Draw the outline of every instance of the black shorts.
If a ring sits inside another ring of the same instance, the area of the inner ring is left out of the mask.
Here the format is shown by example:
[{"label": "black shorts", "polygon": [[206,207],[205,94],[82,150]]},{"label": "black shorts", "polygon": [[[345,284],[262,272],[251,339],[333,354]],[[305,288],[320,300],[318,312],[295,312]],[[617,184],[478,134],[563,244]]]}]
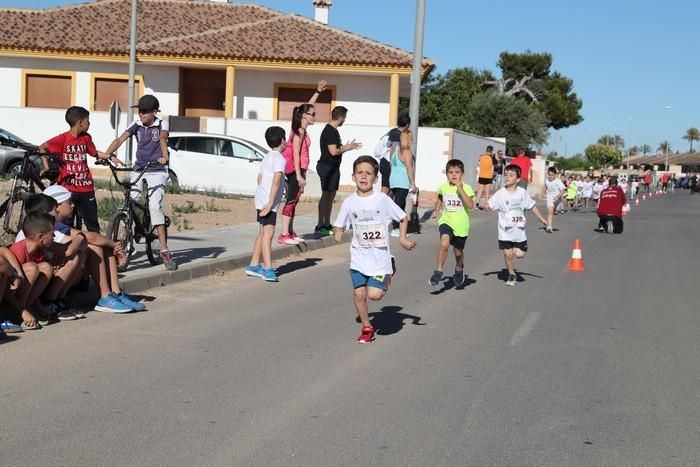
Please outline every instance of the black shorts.
[{"label": "black shorts", "polygon": [[492,184],[493,180],[493,178],[480,178],[482,177],[478,178],[478,184],[483,185],[488,185]]},{"label": "black shorts", "polygon": [[256,210],[257,214],[257,222],[262,225],[270,225],[274,226],[276,225],[277,213],[273,211],[271,211],[265,216],[261,216],[260,213],[260,209]]},{"label": "black shorts", "polygon": [[439,224],[439,230],[440,236],[444,235],[448,235],[450,238],[450,245],[454,247],[455,249],[464,250],[466,244],[467,236],[463,237],[455,236],[453,230],[449,225],[445,224]]},{"label": "black shorts", "polygon": [[381,186],[386,188],[390,188],[390,184],[391,164],[389,161],[384,158],[383,157],[380,161]]},{"label": "black shorts", "polygon": [[[71,192],[71,200],[74,206],[75,211],[82,219],[83,226],[85,226],[89,232],[93,232],[100,233],[100,228],[99,224],[97,206],[95,191],[90,191],[88,192]],[[71,218],[70,225],[73,226],[73,221]]]},{"label": "black shorts", "polygon": [[339,165],[333,165],[319,162],[316,166],[316,170],[320,178],[322,191],[337,191],[339,187],[340,175]]},{"label": "black shorts", "polygon": [[499,240],[498,242],[500,250],[503,250],[517,248],[526,253],[528,249],[527,241],[519,242],[507,241],[503,241]]}]

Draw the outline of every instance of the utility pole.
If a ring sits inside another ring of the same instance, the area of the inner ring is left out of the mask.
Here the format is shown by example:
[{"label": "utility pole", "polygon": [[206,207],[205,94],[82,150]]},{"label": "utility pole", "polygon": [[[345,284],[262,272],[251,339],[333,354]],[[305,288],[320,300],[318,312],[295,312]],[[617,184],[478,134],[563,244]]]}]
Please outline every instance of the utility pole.
[{"label": "utility pole", "polygon": [[[410,96],[409,115],[411,120],[410,129],[413,136],[411,151],[413,155],[417,155],[417,149],[420,107],[420,91],[422,71],[423,53],[423,44],[426,0],[417,0],[416,5],[416,15],[414,33],[414,41],[412,71],[410,81]],[[409,229],[413,232],[420,232],[420,220],[418,214],[418,203],[417,201],[418,193],[415,193],[409,218]],[[414,160],[414,177],[416,173],[416,157]]]},{"label": "utility pole", "polygon": [[[133,119],[133,111],[132,106],[136,104],[134,103],[135,85],[135,73],[136,53],[137,9],[137,0],[131,0],[130,42],[129,61],[128,94],[127,114],[126,123],[127,127],[130,125]],[[132,141],[130,137],[127,141],[126,153],[125,160],[127,165],[131,165],[132,157]]]}]

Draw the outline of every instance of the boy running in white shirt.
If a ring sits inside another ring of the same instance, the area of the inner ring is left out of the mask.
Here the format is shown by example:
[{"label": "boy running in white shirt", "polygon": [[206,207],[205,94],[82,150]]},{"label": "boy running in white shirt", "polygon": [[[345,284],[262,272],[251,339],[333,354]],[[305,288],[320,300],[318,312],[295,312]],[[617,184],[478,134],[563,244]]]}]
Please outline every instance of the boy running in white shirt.
[{"label": "boy running in white shirt", "polygon": [[341,241],[345,229],[348,225],[352,225],[353,233],[350,250],[351,255],[350,274],[354,291],[354,301],[357,312],[362,324],[361,333],[356,342],[364,344],[372,342],[374,338],[374,329],[369,321],[367,299],[376,301],[382,299],[387,291],[395,270],[389,247],[388,226],[392,221],[400,222],[399,226],[400,232],[399,243],[405,250],[412,250],[417,244],[406,239],[408,219],[404,211],[400,208],[385,194],[373,190],[379,171],[379,165],[373,156],[361,156],[353,162],[353,180],[356,184],[356,192],[344,200],[334,224],[335,241]]},{"label": "boy running in white shirt", "polygon": [[503,250],[504,261],[508,271],[508,279],[505,285],[512,286],[516,285],[517,279],[514,267],[514,258],[520,259],[524,257],[528,248],[525,228],[526,224],[525,210],[531,210],[540,221],[546,226],[547,222],[537,208],[535,202],[526,191],[517,185],[521,175],[521,168],[511,164],[504,168],[504,187],[498,190],[489,200],[487,211],[498,211],[498,233],[499,249]]},{"label": "boy running in white shirt", "polygon": [[553,217],[556,205],[558,204],[560,199],[566,194],[566,188],[562,182],[557,176],[555,167],[549,167],[547,177],[543,188],[542,197],[546,197],[547,217],[547,224],[545,228],[546,232],[551,233],[553,232]]},{"label": "boy running in white shirt", "polygon": [[[285,132],[281,127],[273,126],[266,129],[265,136],[266,141],[271,150],[263,159],[258,177],[258,186],[255,196],[255,205],[257,213],[257,220],[260,225],[259,231],[255,240],[250,264],[246,269],[246,275],[256,277],[260,277],[269,282],[277,282],[278,278],[271,264],[271,246],[275,230],[277,210],[281,202],[283,181],[286,161],[281,153],[285,146]],[[263,265],[259,264],[261,255],[263,259]]]}]

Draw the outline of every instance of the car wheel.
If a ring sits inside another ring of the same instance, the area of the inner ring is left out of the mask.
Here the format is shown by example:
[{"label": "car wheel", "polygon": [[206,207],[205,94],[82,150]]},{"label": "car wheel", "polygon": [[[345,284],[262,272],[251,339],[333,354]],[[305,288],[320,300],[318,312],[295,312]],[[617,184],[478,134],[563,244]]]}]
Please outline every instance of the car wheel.
[{"label": "car wheel", "polygon": [[20,173],[23,161],[21,159],[19,160],[11,162],[7,167],[6,174],[6,175],[9,179]]}]

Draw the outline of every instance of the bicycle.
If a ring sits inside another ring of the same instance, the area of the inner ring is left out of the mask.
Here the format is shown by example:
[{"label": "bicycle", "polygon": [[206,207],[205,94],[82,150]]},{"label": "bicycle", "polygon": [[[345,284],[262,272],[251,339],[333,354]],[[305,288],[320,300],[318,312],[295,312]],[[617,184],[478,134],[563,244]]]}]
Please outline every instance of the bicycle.
[{"label": "bicycle", "polygon": [[[147,163],[143,168],[137,171],[130,167],[117,167],[108,161],[100,161],[96,164],[108,166],[116,183],[122,187],[124,194],[124,202],[117,212],[111,218],[107,227],[107,237],[123,245],[126,256],[126,260],[122,266],[118,267],[118,272],[124,272],[127,268],[135,248],[134,243],[140,243],[142,237],[145,241],[146,254],[150,263],[155,266],[161,263],[160,252],[160,244],[155,227],[151,223],[149,207],[149,197],[147,189],[142,190],[142,200],[135,200],[131,198],[131,188],[146,181],[141,181],[148,168],[160,165],[153,162]],[[123,172],[138,172],[138,176],[131,180],[126,181],[120,180],[119,175]],[[170,222],[169,217],[165,215],[165,228],[169,228]]]},{"label": "bicycle", "polygon": [[[19,232],[24,216],[24,203],[33,194],[40,193],[49,185],[56,183],[59,173],[57,168],[60,161],[60,155],[40,153],[37,146],[21,143],[0,137],[1,144],[23,150],[24,154],[21,164],[12,171],[13,175],[11,187],[7,197],[0,206],[0,217],[2,217],[2,229],[6,234],[15,235]],[[40,171],[37,167],[37,159],[43,156],[48,157],[51,170],[42,176]],[[47,179],[49,183],[44,183],[43,178]]]}]

